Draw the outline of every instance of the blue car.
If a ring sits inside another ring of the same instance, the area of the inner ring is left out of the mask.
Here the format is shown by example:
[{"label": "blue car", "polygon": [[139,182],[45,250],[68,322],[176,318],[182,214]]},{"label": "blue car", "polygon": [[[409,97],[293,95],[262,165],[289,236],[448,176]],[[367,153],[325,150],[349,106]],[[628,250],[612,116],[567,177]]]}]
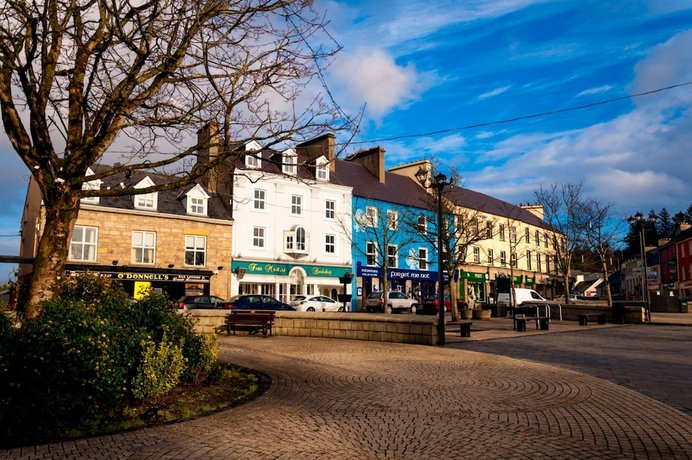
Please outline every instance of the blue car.
[{"label": "blue car", "polygon": [[295,308],[287,304],[266,295],[254,294],[246,294],[232,297],[229,301],[226,302],[230,309],[237,310],[270,310],[295,311]]}]

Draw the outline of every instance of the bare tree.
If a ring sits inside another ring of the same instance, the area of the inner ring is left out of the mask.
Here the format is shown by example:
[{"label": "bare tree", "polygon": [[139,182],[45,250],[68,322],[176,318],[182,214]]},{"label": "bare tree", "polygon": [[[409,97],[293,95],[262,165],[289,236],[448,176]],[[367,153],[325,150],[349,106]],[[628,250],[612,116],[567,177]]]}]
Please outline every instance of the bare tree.
[{"label": "bare tree", "polygon": [[[550,233],[552,240],[556,271],[562,275],[567,295],[569,292],[569,282],[571,274],[572,258],[583,244],[587,220],[584,214],[585,204],[585,199],[582,195],[582,184],[560,184],[554,183],[547,189],[541,188],[535,192],[537,201],[544,208],[544,220],[554,229]],[[565,295],[566,301],[569,305],[569,296]]]},{"label": "bare tree", "polygon": [[[384,301],[386,306],[390,289],[387,274],[390,268],[398,268],[400,257],[410,257],[401,253],[401,248],[404,248],[421,239],[417,232],[411,232],[407,224],[414,219],[415,212],[410,208],[392,203],[391,206],[370,204],[363,209],[354,209],[354,215],[337,221],[354,250],[368,260],[368,265],[381,267],[382,273],[382,285],[381,289],[384,294]],[[359,244],[365,241],[365,245]]]},{"label": "bare tree", "polygon": [[[222,147],[216,160],[192,167],[197,144],[185,149],[178,148],[204,124],[218,119],[223,140],[242,142],[253,138],[268,146],[330,130],[343,117],[331,102],[317,97],[300,102],[304,87],[315,77],[321,77],[321,66],[339,47],[333,44],[328,50],[318,44],[324,24],[306,0],[261,0],[250,2],[191,0],[157,0],[137,2],[110,0],[4,0],[0,5],[0,109],[5,130],[15,151],[27,166],[42,193],[46,220],[37,252],[25,315],[28,319],[39,315],[38,302],[52,297],[66,261],[70,235],[83,197],[124,195],[174,189],[194,181],[235,150]],[[177,180],[151,187],[98,190],[82,187],[87,182],[142,168],[176,175]],[[129,142],[127,162],[86,177],[88,167],[100,162],[115,142]]]},{"label": "bare tree", "polygon": [[613,216],[613,203],[604,203],[598,200],[592,199],[584,202],[583,211],[584,217],[586,224],[584,234],[584,241],[588,249],[592,251],[597,256],[603,273],[608,305],[612,307],[612,295],[608,279],[610,275],[609,264],[615,244],[622,239],[622,228],[623,220]]}]

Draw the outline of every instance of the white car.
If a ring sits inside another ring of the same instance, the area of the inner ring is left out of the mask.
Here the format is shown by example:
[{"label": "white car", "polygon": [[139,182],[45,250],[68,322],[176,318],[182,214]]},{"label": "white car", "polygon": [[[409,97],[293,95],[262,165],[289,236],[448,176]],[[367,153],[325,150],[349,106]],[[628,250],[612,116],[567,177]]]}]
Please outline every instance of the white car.
[{"label": "white car", "polygon": [[315,311],[330,312],[340,312],[344,311],[343,304],[341,304],[329,297],[317,295],[308,296],[302,295],[294,296],[290,303],[297,311],[306,311],[311,312]]}]

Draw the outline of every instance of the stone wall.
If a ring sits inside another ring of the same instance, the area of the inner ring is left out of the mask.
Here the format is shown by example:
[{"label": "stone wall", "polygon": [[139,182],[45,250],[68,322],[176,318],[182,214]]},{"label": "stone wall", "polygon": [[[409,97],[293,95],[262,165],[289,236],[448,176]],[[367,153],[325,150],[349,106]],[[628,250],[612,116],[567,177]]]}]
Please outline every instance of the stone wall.
[{"label": "stone wall", "polygon": [[[437,342],[437,318],[430,316],[342,313],[300,312],[276,312],[273,335],[282,336],[319,337],[432,345]],[[221,310],[217,311],[209,310],[194,310],[189,313],[197,320],[196,329],[203,333],[225,333],[224,319],[228,312]]]}]

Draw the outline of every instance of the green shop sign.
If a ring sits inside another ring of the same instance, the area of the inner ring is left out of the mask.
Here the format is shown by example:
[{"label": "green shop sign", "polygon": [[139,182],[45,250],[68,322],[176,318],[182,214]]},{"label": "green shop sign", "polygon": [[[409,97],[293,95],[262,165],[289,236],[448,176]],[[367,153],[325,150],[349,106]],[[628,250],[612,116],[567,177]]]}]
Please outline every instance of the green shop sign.
[{"label": "green shop sign", "polygon": [[525,284],[528,285],[534,285],[535,283],[535,277],[530,277],[526,276],[525,279]]},{"label": "green shop sign", "polygon": [[352,271],[348,268],[312,265],[296,265],[266,262],[248,262],[241,261],[232,263],[232,270],[239,268],[245,269],[246,274],[287,276],[292,269],[296,267],[301,267],[309,277],[343,277],[346,273]]},{"label": "green shop sign", "polygon": [[477,273],[462,271],[461,276],[462,279],[466,279],[470,281],[477,282],[482,282],[486,281],[486,273]]}]

